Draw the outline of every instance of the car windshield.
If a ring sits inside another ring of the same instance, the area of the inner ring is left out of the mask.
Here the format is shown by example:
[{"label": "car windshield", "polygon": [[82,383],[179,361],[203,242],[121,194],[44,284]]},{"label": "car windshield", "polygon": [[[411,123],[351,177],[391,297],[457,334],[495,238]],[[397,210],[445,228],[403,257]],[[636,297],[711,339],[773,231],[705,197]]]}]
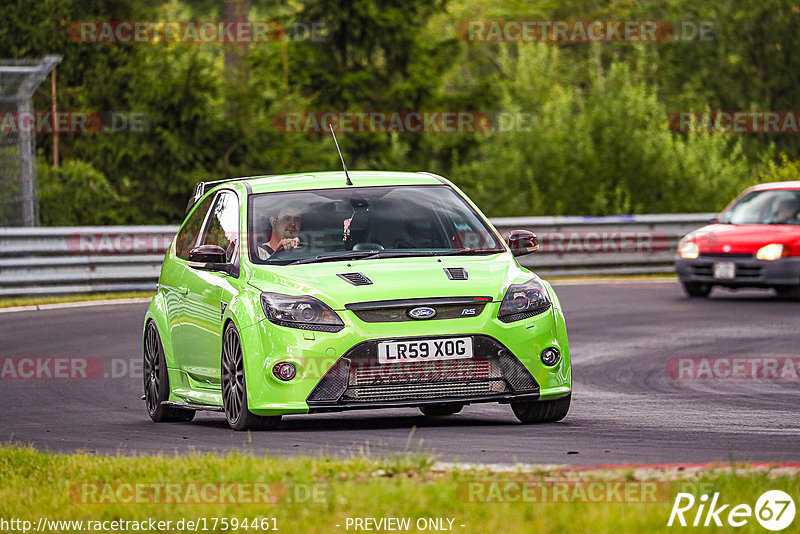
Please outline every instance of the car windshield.
[{"label": "car windshield", "polygon": [[443,186],[394,186],[332,189],[271,193],[251,195],[249,206],[249,250],[251,261],[262,264],[288,264],[410,256],[472,254],[488,254],[506,251],[495,234],[469,204],[450,187]]},{"label": "car windshield", "polygon": [[725,224],[777,224],[800,225],[800,190],[768,190],[764,191],[754,191],[745,195],[730,208],[723,213],[719,222]]}]

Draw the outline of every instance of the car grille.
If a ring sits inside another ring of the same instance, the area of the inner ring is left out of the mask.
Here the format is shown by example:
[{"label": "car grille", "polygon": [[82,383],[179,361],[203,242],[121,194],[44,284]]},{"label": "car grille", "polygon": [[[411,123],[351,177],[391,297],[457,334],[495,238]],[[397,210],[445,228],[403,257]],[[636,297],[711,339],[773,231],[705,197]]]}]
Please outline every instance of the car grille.
[{"label": "car grille", "polygon": [[[736,263],[735,277],[734,280],[745,280],[756,279],[761,276],[761,267],[745,265],[740,263]],[[695,276],[713,277],[713,263],[706,264],[692,265],[692,271]]]},{"label": "car grille", "polygon": [[402,382],[428,382],[479,379],[502,379],[501,372],[499,366],[492,367],[491,363],[484,359],[462,359],[458,360],[446,360],[415,362],[407,362],[389,365],[383,364],[367,367],[356,367],[350,375],[350,385],[354,386],[380,384],[388,384]]},{"label": "car grille", "polygon": [[745,254],[739,253],[735,254],[727,253],[702,253],[698,256],[701,258],[715,259],[732,261],[738,259],[753,259],[755,254]]},{"label": "car grille", "polygon": [[379,364],[377,356],[378,341],[366,341],[355,346],[339,359],[317,385],[307,399],[310,407],[342,406],[370,402],[390,402],[453,398],[470,398],[508,393],[538,392],[538,385],[530,373],[510,351],[494,339],[484,335],[474,335],[473,340],[473,359],[463,359],[406,362],[391,364]]},{"label": "car grille", "polygon": [[472,382],[449,384],[427,384],[392,386],[366,387],[354,389],[348,389],[345,393],[343,400],[353,402],[386,402],[413,399],[423,400],[428,399],[460,397],[471,397],[504,393],[509,391],[508,387],[503,381],[491,382]]},{"label": "car grille", "polygon": [[[346,304],[345,308],[351,310],[360,320],[370,323],[415,321],[420,320],[435,320],[477,317],[482,313],[487,303],[492,301],[491,297],[447,297],[443,298],[406,299],[383,301],[363,302]],[[414,308],[423,306],[432,308],[437,312],[433,317],[422,319],[415,319],[409,316],[408,312]]]}]

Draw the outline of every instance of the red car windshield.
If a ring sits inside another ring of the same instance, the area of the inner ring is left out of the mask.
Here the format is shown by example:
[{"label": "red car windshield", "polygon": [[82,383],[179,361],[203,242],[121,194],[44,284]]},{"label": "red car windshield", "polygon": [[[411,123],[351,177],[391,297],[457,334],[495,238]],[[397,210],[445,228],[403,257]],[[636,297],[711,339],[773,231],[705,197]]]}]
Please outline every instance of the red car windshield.
[{"label": "red car windshield", "polygon": [[723,224],[775,224],[800,225],[800,190],[766,190],[764,191],[754,191],[747,194],[740,199],[730,208],[722,214],[719,222]]}]

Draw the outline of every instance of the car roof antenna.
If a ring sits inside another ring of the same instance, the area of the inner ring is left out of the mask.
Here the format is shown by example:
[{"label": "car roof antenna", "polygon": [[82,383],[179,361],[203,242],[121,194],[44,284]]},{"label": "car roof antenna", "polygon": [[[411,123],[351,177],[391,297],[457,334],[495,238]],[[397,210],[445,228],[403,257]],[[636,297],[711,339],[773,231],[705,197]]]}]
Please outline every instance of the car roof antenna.
[{"label": "car roof antenna", "polygon": [[329,127],[333,137],[335,144],[342,163],[346,178],[346,185],[354,185],[350,178],[344,159],[336,138],[334,131],[333,125],[329,123]]}]

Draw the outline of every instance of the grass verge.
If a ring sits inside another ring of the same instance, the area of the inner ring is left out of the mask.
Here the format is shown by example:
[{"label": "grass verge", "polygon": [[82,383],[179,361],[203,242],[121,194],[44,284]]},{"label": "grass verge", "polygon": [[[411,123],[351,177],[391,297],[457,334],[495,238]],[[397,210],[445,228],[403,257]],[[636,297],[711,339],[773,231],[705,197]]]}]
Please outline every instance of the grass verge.
[{"label": "grass verge", "polygon": [[155,291],[140,291],[136,292],[102,293],[96,294],[81,294],[57,296],[48,296],[26,297],[4,298],[0,299],[0,308],[23,306],[31,306],[47,304],[79,302],[88,301],[140,298],[153,298]]},{"label": "grass verge", "polygon": [[[164,456],[110,457],[81,454],[69,455],[42,453],[29,448],[10,445],[0,449],[0,518],[31,521],[34,530],[40,518],[46,518],[51,528],[43,532],[73,532],[76,525],[54,529],[50,520],[83,521],[84,532],[90,521],[172,521],[163,531],[191,531],[185,521],[199,521],[197,531],[262,532],[266,523],[252,521],[264,517],[282,533],[353,532],[355,518],[408,518],[411,532],[418,532],[417,519],[440,521],[443,528],[431,530],[471,533],[496,532],[522,533],[611,532],[618,534],[665,531],[676,493],[685,490],[699,498],[702,493],[720,492],[720,503],[754,505],[763,492],[778,488],[797,498],[800,493],[798,469],[699,469],[689,472],[624,468],[581,470],[542,469],[531,472],[495,472],[483,469],[441,469],[427,456],[329,458],[325,457],[261,458],[237,454]],[[753,516],[740,532],[764,532]],[[117,524],[115,532],[138,532],[131,525]],[[692,522],[698,506],[686,517]],[[640,491],[650,483],[655,491]],[[511,491],[525,486],[531,491]],[[227,530],[220,518],[227,518]]]}]

